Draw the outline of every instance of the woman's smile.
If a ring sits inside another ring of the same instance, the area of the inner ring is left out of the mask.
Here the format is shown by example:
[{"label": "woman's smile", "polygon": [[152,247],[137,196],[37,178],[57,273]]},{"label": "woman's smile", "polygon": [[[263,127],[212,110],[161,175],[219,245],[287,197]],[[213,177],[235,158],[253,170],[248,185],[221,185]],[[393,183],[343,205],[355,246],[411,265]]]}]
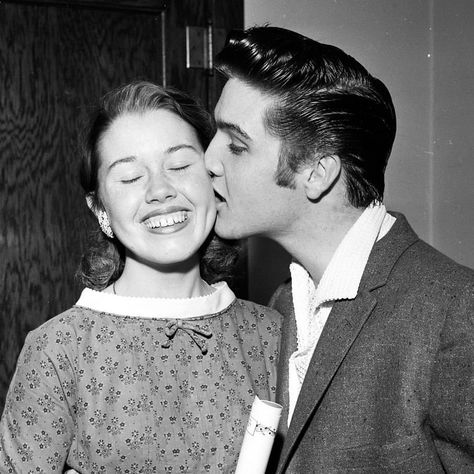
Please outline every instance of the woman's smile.
[{"label": "woman's smile", "polygon": [[160,215],[146,219],[143,224],[152,229],[160,227],[164,227],[171,226],[176,224],[181,223],[188,219],[188,211],[179,211],[177,212],[169,213]]},{"label": "woman's smile", "polygon": [[156,110],[139,114],[127,113],[116,119],[104,134],[100,143],[101,165],[99,172],[99,194],[110,220],[114,234],[134,258],[153,264],[179,264],[195,256],[211,231],[215,219],[216,209],[211,183],[203,161],[204,152],[194,129],[185,121],[173,113],[166,110]]},{"label": "woman's smile", "polygon": [[155,233],[170,233],[175,232],[183,228],[188,225],[189,211],[182,210],[170,213],[162,214],[151,217],[143,221],[143,223],[147,228]]}]

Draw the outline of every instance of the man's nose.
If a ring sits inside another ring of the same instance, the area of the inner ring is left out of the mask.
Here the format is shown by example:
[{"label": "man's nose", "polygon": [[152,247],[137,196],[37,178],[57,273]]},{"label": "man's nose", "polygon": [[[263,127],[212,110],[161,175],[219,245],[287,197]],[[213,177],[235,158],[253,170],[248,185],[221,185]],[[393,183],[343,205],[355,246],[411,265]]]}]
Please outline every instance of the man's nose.
[{"label": "man's nose", "polygon": [[177,194],[176,188],[167,176],[161,173],[158,173],[150,177],[147,188],[146,193],[146,201],[149,202],[157,201],[160,202],[166,202],[167,200],[175,198]]},{"label": "man's nose", "polygon": [[205,163],[207,170],[211,177],[218,176],[223,176],[223,170],[222,161],[219,153],[216,138],[215,136],[210,143],[205,153]]}]

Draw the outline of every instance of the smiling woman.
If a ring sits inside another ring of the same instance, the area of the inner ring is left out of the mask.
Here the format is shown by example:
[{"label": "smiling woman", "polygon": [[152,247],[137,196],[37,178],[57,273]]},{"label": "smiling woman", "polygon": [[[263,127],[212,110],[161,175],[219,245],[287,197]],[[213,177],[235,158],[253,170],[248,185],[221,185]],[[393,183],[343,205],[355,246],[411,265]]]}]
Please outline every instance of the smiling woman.
[{"label": "smiling woman", "polygon": [[[81,183],[87,195],[88,204],[98,218],[99,223],[112,221],[108,239],[107,232],[94,234],[82,261],[80,276],[86,286],[102,290],[120,277],[120,282],[115,283],[125,291],[125,277],[122,273],[126,253],[132,265],[134,249],[139,235],[151,245],[154,257],[166,255],[166,243],[184,250],[180,244],[181,233],[174,235],[179,226],[171,225],[171,219],[184,217],[187,224],[189,216],[194,218],[192,224],[201,226],[206,235],[196,236],[201,250],[196,253],[196,244],[187,241],[185,247],[191,250],[189,256],[198,259],[201,255],[200,270],[204,278],[211,282],[230,277],[236,254],[236,247],[219,239],[211,232],[215,212],[211,186],[203,162],[203,152],[212,137],[213,129],[209,114],[188,96],[179,91],[170,89],[165,90],[148,83],[138,83],[113,91],[106,95],[91,122],[84,149],[81,171]],[[189,194],[201,193],[199,208],[192,215]],[[135,289],[146,297],[148,277],[143,276],[144,283]],[[158,249],[156,234],[171,233],[178,239],[160,239]],[[163,286],[152,284],[151,294],[157,297],[156,291],[163,291]],[[143,225],[152,228],[153,232],[144,232]],[[118,238],[111,238],[113,228],[118,234]],[[140,225],[132,226],[135,219],[141,219]],[[125,233],[136,232],[130,239]],[[124,216],[128,205],[130,216]],[[159,278],[159,273],[152,272],[154,278]],[[183,260],[177,264],[194,263]],[[183,291],[181,277],[179,291]],[[141,207],[134,211],[133,205]],[[167,291],[163,296],[171,296]]]},{"label": "smiling woman", "polygon": [[80,276],[86,287],[75,306],[29,334],[21,354],[0,425],[0,466],[10,472],[59,472],[68,467],[80,472],[233,472],[254,397],[274,400],[275,368],[279,348],[280,315],[274,311],[236,298],[225,282],[215,280],[233,259],[212,232],[217,210],[214,195],[202,156],[213,132],[208,114],[184,93],[143,82],[129,85],[105,95],[87,133],[80,177],[88,204],[101,229],[82,259]]},{"label": "smiling woman", "polygon": [[[190,296],[198,296],[199,288],[194,286],[198,281],[194,275],[199,269],[199,250],[209,234],[215,219],[215,203],[211,184],[203,160],[203,148],[194,128],[173,112],[165,109],[143,112],[128,112],[115,119],[103,135],[98,145],[101,162],[98,171],[98,192],[90,195],[93,210],[98,213],[105,211],[110,221],[111,228],[117,238],[125,246],[126,266],[116,286],[121,288],[121,293],[142,296],[172,296],[167,288],[167,293],[155,294],[164,290],[161,279],[170,279],[170,272],[155,272],[157,268],[171,265],[179,280],[177,288],[180,293],[185,285]],[[179,269],[183,267],[187,269],[193,267],[195,272],[183,272]]]}]

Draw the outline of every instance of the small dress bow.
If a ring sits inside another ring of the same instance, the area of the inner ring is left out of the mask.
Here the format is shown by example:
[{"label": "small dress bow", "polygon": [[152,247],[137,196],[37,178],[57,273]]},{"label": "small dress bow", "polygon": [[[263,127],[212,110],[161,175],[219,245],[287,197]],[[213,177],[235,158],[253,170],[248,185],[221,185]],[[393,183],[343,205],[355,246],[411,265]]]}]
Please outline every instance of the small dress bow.
[{"label": "small dress bow", "polygon": [[169,348],[172,340],[179,329],[187,333],[194,342],[200,349],[202,354],[206,354],[208,350],[207,341],[203,338],[209,338],[212,336],[212,332],[208,330],[202,328],[196,323],[192,323],[187,321],[179,320],[167,322],[165,329],[165,334],[168,338],[167,342],[162,343],[162,348]]}]

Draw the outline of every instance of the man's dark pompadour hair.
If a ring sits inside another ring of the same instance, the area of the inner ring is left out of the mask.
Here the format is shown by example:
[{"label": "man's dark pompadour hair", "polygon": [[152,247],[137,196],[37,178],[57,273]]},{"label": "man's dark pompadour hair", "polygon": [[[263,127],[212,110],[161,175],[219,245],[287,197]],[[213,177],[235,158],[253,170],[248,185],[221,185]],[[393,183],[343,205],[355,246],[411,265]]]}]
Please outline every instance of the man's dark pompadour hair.
[{"label": "man's dark pompadour hair", "polygon": [[265,122],[268,131],[282,140],[282,149],[276,176],[278,185],[293,187],[294,173],[318,157],[336,155],[341,159],[349,203],[356,207],[366,207],[374,200],[381,201],[384,193],[384,174],[396,131],[396,117],[390,94],[383,83],[369,74],[361,64],[337,47],[323,44],[292,31],[275,27],[264,26],[251,28],[245,31],[233,31],[229,36],[225,46],[216,58],[216,68],[227,77],[239,79],[275,99],[274,105],[266,111]]}]

